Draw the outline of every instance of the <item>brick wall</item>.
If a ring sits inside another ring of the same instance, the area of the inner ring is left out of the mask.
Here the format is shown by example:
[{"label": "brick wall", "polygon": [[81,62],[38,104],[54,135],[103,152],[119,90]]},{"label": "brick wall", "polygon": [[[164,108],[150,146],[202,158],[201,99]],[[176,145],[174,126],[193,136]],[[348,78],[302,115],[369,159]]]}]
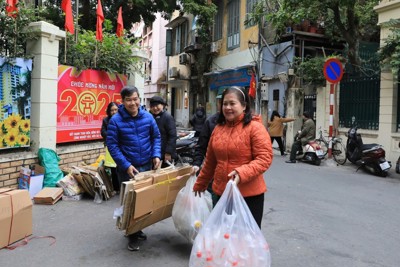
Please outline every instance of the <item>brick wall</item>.
[{"label": "brick wall", "polygon": [[[32,164],[39,163],[38,158],[30,158],[26,159],[11,160],[7,162],[0,162],[0,187],[6,187],[17,188],[17,178],[19,177],[19,173],[22,165],[28,166]],[[77,166],[83,163],[90,164],[95,162],[99,155],[104,154],[104,148],[97,148],[83,151],[67,153],[59,154],[58,155],[61,159],[59,163],[60,168],[67,167]]]}]

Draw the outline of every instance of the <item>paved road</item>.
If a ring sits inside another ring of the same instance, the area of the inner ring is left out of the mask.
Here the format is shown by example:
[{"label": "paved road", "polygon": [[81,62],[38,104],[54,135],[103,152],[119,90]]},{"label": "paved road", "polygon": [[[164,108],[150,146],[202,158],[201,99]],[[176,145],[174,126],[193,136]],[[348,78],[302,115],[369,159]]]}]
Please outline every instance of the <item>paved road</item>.
[{"label": "paved road", "polygon": [[[270,189],[266,195],[264,217],[262,230],[271,248],[272,266],[279,267],[400,267],[400,176],[392,171],[389,178],[376,177],[360,171],[356,173],[355,168],[349,164],[338,167],[325,163],[318,167],[303,163],[286,164],[283,157],[276,155],[272,167],[264,176]],[[187,267],[191,246],[175,231],[171,218],[144,229],[150,239],[144,242],[139,252],[131,252],[126,249],[127,240],[120,231],[116,229],[112,214],[119,200],[114,198],[99,205],[88,199],[77,202],[60,202],[53,206],[33,205],[34,236],[56,236],[56,243],[50,247],[51,239],[34,239],[28,245],[12,250],[0,250],[0,266],[33,266],[48,267],[95,266],[140,266]]]}]

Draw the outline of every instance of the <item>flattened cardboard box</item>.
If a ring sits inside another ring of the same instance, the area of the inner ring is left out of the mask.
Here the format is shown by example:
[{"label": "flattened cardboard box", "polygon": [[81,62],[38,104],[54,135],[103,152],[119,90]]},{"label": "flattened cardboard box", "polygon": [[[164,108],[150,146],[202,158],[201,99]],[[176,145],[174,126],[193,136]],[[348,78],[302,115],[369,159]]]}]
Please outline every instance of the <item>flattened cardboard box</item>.
[{"label": "flattened cardboard box", "polygon": [[62,188],[54,187],[56,188],[50,187],[45,187],[45,188],[41,190],[38,194],[35,195],[34,200],[35,204],[45,204],[52,205],[56,203],[63,195],[63,190]]},{"label": "flattened cardboard box", "polygon": [[133,195],[131,205],[131,207],[135,207],[130,211],[131,216],[128,221],[126,232],[127,235],[134,233],[144,228],[162,220],[172,216],[172,209],[177,195],[181,188],[183,188],[190,176],[190,174],[185,174],[179,179],[173,179],[169,180],[143,188],[128,193]]},{"label": "flattened cardboard box", "polygon": [[23,238],[32,234],[32,202],[30,198],[29,194],[27,190],[17,190],[9,188],[0,188],[0,249],[13,243]]},{"label": "flattened cardboard box", "polygon": [[[132,225],[131,220],[140,219],[141,222],[134,227],[142,227],[139,225],[144,225],[141,229],[165,218],[171,217],[172,207],[178,191],[184,186],[188,177],[184,176],[182,180],[182,185],[178,182],[174,182],[175,185],[178,184],[179,188],[176,193],[169,194],[170,190],[174,190],[173,181],[178,176],[183,176],[190,173],[192,166],[186,166],[174,169],[169,167],[162,169],[158,172],[150,171],[141,173],[134,178],[139,178],[139,181],[134,180],[123,183],[121,189],[121,203],[124,209],[122,217],[117,220],[117,227],[121,230],[127,230],[128,225]],[[173,198],[172,204],[170,213],[168,212],[167,201],[165,200]],[[165,182],[168,181],[168,186],[162,186],[160,185],[156,187],[153,185]],[[139,190],[140,194],[139,198],[137,200],[136,197],[135,190]],[[150,212],[155,215],[149,216]]]}]

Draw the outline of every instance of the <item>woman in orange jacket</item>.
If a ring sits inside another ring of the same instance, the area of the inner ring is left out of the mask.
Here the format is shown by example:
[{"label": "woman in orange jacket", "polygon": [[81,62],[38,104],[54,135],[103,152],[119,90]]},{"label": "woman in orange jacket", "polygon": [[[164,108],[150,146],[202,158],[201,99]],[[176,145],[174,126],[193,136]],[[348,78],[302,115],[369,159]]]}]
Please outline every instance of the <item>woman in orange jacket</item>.
[{"label": "woman in orange jacket", "polygon": [[214,178],[212,186],[213,191],[217,196],[221,196],[229,180],[234,179],[250,210],[255,220],[260,228],[263,214],[264,202],[264,194],[267,190],[263,175],[272,163],[273,155],[271,143],[269,135],[265,128],[262,124],[259,116],[253,116],[250,109],[249,96],[239,87],[233,86],[224,91],[222,98],[222,102],[220,114],[215,128],[210,139],[204,163],[193,189],[196,195],[206,190],[210,181]]},{"label": "woman in orange jacket", "polygon": [[282,140],[284,124],[282,123],[291,122],[295,120],[294,118],[281,118],[281,117],[277,111],[273,111],[271,115],[271,117],[267,124],[268,124],[268,127],[269,133],[271,137],[271,143],[272,145],[274,138],[277,142],[282,156],[286,155],[285,154],[284,152],[285,152]]}]

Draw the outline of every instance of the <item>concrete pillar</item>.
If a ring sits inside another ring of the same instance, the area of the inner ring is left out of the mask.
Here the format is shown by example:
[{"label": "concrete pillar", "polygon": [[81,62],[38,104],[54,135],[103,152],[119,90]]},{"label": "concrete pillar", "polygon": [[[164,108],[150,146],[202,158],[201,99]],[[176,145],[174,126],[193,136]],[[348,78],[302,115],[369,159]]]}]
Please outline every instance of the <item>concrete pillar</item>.
[{"label": "concrete pillar", "polygon": [[302,120],[302,116],[304,104],[304,90],[301,88],[289,88],[288,95],[288,99],[286,104],[287,106],[287,117],[296,119],[293,123],[287,123],[286,138],[286,149],[290,150],[294,140],[294,137],[298,130],[300,130],[303,122]]},{"label": "concrete pillar", "polygon": [[65,32],[60,30],[58,27],[43,21],[28,24],[30,30],[36,32],[38,39],[28,40],[27,45],[27,54],[34,55],[33,63],[31,91],[31,149],[35,154],[40,147],[56,150],[56,135],[57,113],[57,93],[58,71],[58,64],[59,42],[62,38],[65,38]]}]

